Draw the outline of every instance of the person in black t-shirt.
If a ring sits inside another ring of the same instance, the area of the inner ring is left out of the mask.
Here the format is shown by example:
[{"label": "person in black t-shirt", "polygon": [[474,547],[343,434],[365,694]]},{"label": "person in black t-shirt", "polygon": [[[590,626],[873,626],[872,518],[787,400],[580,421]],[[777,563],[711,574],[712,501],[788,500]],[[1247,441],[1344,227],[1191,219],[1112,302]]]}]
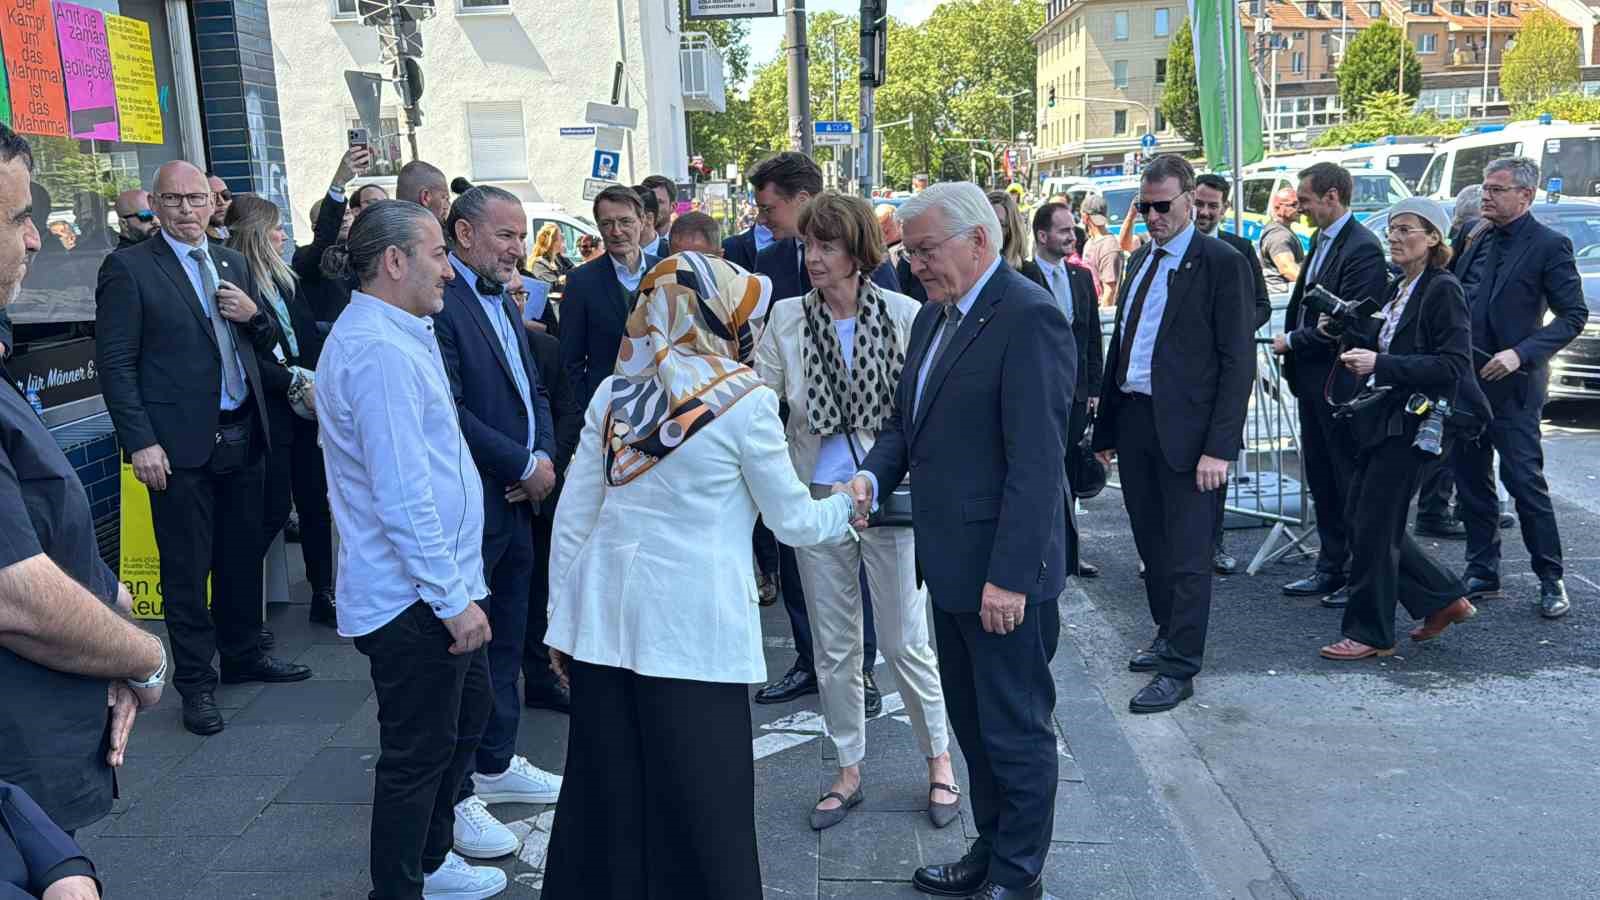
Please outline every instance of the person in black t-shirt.
[{"label": "person in black t-shirt", "polygon": [[[58,825],[69,833],[101,819],[113,806],[113,767],[121,764],[135,714],[158,701],[167,665],[161,640],[142,631],[112,608],[130,609],[132,598],[99,556],[89,502],[76,473],[8,373],[0,370],[0,526],[0,685],[0,780],[21,786]],[[40,238],[30,213],[32,154],[26,141],[0,125],[0,308],[14,300]]]},{"label": "person in black t-shirt", "polygon": [[1305,252],[1298,236],[1292,231],[1291,224],[1299,217],[1298,196],[1294,189],[1285,187],[1272,199],[1271,222],[1263,231],[1258,243],[1263,274],[1270,289],[1274,291],[1289,290],[1296,281],[1305,258]]}]

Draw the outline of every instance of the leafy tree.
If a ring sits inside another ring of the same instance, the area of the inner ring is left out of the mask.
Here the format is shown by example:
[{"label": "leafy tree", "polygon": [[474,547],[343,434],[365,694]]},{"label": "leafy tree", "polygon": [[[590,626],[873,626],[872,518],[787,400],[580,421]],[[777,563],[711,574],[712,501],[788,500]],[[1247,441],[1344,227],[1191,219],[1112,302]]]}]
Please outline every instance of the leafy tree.
[{"label": "leafy tree", "polygon": [[1574,92],[1568,92],[1549,97],[1521,108],[1517,112],[1519,117],[1535,117],[1548,112],[1555,119],[1579,124],[1600,122],[1600,98],[1590,97]]},{"label": "leafy tree", "polygon": [[1170,40],[1167,58],[1167,80],[1160,102],[1161,114],[1183,138],[1196,147],[1204,147],[1200,106],[1190,21],[1187,18]]},{"label": "leafy tree", "polygon": [[1440,120],[1432,111],[1416,113],[1414,103],[1410,98],[1392,91],[1372,94],[1363,101],[1361,117],[1347,121],[1324,132],[1314,141],[1314,146],[1336,146],[1363,141],[1371,141],[1390,135],[1458,135],[1465,123],[1461,120]]},{"label": "leafy tree", "polygon": [[1567,22],[1546,10],[1538,9],[1526,17],[1513,46],[1504,52],[1500,77],[1500,84],[1504,97],[1519,114],[1523,108],[1549,97],[1576,90],[1580,82],[1580,52],[1577,32]]},{"label": "leafy tree", "polygon": [[[1346,53],[1336,72],[1340,97],[1347,119],[1356,119],[1362,116],[1363,104],[1369,96],[1383,92],[1399,92],[1414,98],[1419,95],[1421,87],[1421,69],[1414,50],[1398,28],[1386,20],[1380,20],[1362,31],[1350,42]],[[1403,86],[1397,82],[1402,64],[1404,68]]]}]

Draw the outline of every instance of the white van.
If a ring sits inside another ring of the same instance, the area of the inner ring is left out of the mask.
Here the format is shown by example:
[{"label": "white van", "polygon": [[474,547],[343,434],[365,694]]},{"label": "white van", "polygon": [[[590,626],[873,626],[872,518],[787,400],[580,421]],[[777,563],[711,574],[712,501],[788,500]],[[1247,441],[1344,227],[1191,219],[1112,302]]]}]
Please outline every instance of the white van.
[{"label": "white van", "polygon": [[1466,186],[1481,183],[1484,166],[1496,159],[1511,156],[1525,156],[1538,163],[1540,170],[1540,194],[1548,191],[1552,179],[1560,179],[1559,192],[1567,196],[1600,197],[1600,124],[1575,124],[1553,121],[1521,121],[1502,125],[1478,126],[1473,133],[1447,141],[1439,147],[1416,189],[1419,195],[1441,200],[1452,199]]},{"label": "white van", "polygon": [[1409,189],[1415,191],[1428,166],[1444,139],[1425,137],[1400,137],[1392,136],[1376,141],[1353,144],[1339,153],[1336,161],[1348,168],[1386,169],[1398,175]]}]

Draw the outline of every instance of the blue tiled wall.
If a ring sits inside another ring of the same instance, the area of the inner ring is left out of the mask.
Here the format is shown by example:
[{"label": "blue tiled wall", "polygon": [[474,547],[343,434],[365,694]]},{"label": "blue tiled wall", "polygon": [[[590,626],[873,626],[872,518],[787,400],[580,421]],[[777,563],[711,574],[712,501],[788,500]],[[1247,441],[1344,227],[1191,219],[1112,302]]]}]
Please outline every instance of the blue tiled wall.
[{"label": "blue tiled wall", "polygon": [[119,554],[119,545],[116,539],[120,515],[120,472],[121,462],[118,443],[113,432],[95,439],[63,448],[70,464],[74,467],[87,493],[96,527],[101,555],[115,571]]},{"label": "blue tiled wall", "polygon": [[225,180],[235,193],[255,193],[275,202],[284,212],[285,229],[290,229],[286,172],[266,0],[195,0],[191,5],[197,45],[198,71],[209,160],[212,173]]}]

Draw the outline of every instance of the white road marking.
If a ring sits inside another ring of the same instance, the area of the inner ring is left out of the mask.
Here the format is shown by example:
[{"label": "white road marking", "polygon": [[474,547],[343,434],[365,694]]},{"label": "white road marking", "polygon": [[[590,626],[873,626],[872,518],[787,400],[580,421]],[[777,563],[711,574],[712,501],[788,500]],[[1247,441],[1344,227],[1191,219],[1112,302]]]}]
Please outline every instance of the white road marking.
[{"label": "white road marking", "polygon": [[541,890],[551,830],[555,813],[553,809],[528,818],[506,823],[507,827],[521,842],[521,847],[517,854],[518,860],[528,866],[532,871],[516,874],[514,881]]}]

